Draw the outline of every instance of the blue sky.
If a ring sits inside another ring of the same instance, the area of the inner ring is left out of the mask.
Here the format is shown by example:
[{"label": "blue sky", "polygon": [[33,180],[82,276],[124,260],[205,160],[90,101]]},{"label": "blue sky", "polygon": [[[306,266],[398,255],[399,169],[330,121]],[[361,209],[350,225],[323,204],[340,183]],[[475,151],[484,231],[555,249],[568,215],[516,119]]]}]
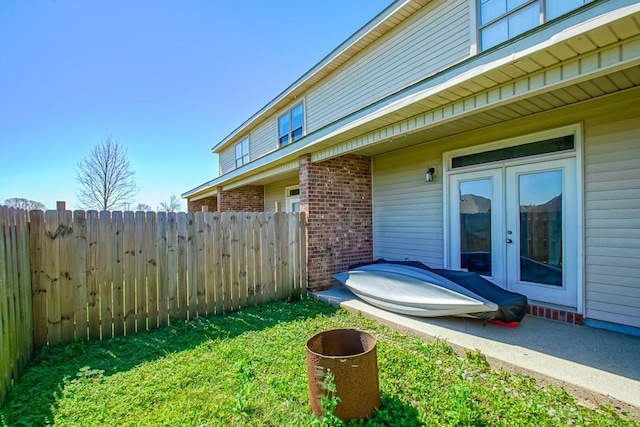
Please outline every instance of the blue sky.
[{"label": "blue sky", "polygon": [[324,0],[320,1],[270,0],[227,1],[208,0],[0,0],[0,199],[20,197],[39,201],[54,209],[56,200],[66,200],[68,208],[77,209],[77,164],[100,140],[112,135],[127,148],[139,189],[136,203],[146,203],[153,207],[216,176],[218,159],[209,151],[212,147],[391,3],[393,0]]}]

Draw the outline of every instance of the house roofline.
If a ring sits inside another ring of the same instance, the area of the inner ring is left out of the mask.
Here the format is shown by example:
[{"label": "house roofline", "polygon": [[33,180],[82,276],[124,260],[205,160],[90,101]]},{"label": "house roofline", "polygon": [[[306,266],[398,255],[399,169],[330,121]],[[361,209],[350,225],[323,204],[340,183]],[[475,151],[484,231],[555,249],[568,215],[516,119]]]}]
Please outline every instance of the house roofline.
[{"label": "house roofline", "polygon": [[[284,163],[297,156],[312,152],[317,144],[328,141],[338,134],[393,113],[404,106],[408,102],[415,102],[480,75],[489,70],[506,66],[540,50],[576,37],[593,29],[632,14],[640,14],[640,5],[631,0],[623,0],[622,10],[618,8],[611,9],[607,8],[607,2],[597,3],[552,24],[539,27],[516,38],[476,55],[398,91],[303,137],[295,144],[291,144],[253,161],[246,166],[216,178],[182,194],[183,198],[199,197],[212,189],[257,175],[266,166],[279,159]],[[538,33],[538,37],[528,37],[531,33]],[[581,15],[578,19],[574,15]]]},{"label": "house roofline", "polygon": [[228,135],[211,149],[212,153],[218,153],[241,134],[247,132],[249,127],[258,122],[266,115],[285,106],[296,99],[315,83],[314,78],[318,77],[318,80],[324,77],[323,72],[328,74],[359,52],[365,49],[400,23],[406,19],[400,12],[410,4],[415,4],[421,8],[433,0],[397,0],[386,8],[334,49],[314,66]]}]

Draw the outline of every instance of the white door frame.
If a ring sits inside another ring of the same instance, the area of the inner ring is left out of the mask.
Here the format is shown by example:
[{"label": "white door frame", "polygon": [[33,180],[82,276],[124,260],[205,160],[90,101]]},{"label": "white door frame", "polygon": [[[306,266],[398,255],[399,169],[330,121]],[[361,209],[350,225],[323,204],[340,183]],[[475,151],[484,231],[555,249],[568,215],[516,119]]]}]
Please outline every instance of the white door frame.
[{"label": "white door frame", "polygon": [[[300,201],[299,186],[290,186],[285,188],[285,206],[286,212],[294,212],[293,206],[297,203],[299,205]],[[298,190],[297,194],[291,196],[293,190]]]},{"label": "white door frame", "polygon": [[[581,123],[571,125],[480,145],[443,153],[443,206],[444,264],[445,268],[451,268],[456,263],[451,260],[453,234],[451,230],[451,175],[498,168],[565,158],[575,158],[575,187],[577,234],[575,243],[577,248],[576,294],[576,310],[579,314],[583,312],[585,294],[584,289],[584,264],[585,260],[584,247],[584,205],[583,132]],[[568,135],[574,135],[574,149],[565,151],[501,161],[453,169],[451,160],[455,157],[540,141]]]}]

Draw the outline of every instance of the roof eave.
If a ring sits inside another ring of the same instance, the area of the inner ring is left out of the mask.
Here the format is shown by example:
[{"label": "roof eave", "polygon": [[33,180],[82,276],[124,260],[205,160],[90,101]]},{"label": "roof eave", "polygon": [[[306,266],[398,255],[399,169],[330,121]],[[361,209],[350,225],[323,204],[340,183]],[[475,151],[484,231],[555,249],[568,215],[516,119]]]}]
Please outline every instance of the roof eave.
[{"label": "roof eave", "polygon": [[[241,134],[247,131],[250,126],[258,122],[265,116],[273,112],[272,110],[281,108],[301,95],[313,84],[314,79],[324,72],[328,74],[355,54],[368,46],[376,39],[381,37],[405,18],[398,13],[411,3],[416,3],[416,0],[397,0],[380,13],[357,31],[320,61],[313,67],[242,124],[211,149],[212,153],[219,153]],[[365,45],[359,47],[355,46],[364,39],[375,34]],[[422,0],[417,3],[424,5],[432,0]]]}]

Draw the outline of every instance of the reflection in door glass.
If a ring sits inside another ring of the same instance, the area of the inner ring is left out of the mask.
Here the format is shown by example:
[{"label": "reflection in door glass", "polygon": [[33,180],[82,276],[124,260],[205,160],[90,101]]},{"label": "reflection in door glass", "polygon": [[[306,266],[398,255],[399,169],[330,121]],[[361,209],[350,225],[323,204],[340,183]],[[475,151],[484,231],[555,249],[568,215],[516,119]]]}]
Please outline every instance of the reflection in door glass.
[{"label": "reflection in door glass", "polygon": [[492,249],[491,234],[491,214],[492,182],[489,178],[478,180],[462,182],[459,184],[460,196],[460,248],[461,256],[460,263],[462,268],[487,276],[492,276],[492,270],[491,253]]},{"label": "reflection in door glass", "polygon": [[520,252],[520,280],[557,286],[562,286],[562,171],[551,171],[519,175]]}]

